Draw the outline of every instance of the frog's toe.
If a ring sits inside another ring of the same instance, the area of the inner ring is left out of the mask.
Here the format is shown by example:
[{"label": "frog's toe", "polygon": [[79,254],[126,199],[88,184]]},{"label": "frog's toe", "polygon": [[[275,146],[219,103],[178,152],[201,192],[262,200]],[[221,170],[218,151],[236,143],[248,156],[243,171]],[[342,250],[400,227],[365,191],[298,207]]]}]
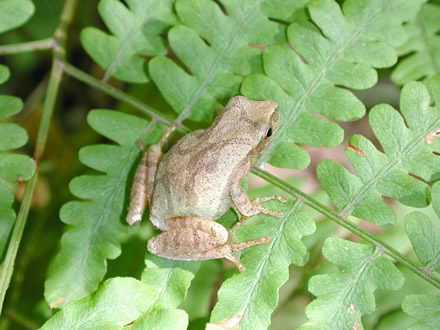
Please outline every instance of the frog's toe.
[{"label": "frog's toe", "polygon": [[286,203],[288,200],[286,197],[277,195],[275,196],[277,200],[283,203]]},{"label": "frog's toe", "polygon": [[282,212],[275,211],[266,209],[265,209],[263,210],[262,211],[262,212],[268,215],[269,215],[273,216],[277,218],[281,218],[283,214],[282,213]]}]

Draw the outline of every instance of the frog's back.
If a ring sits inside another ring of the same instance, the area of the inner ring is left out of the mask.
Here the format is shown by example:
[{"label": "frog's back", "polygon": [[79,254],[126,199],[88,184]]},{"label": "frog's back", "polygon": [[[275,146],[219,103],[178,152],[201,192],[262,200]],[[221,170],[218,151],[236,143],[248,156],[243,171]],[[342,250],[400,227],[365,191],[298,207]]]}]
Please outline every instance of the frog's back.
[{"label": "frog's back", "polygon": [[226,140],[209,142],[209,136],[205,136],[206,131],[200,130],[187,135],[177,142],[163,157],[157,172],[150,219],[154,226],[162,230],[166,227],[164,219],[177,216],[198,216],[208,219],[215,220],[227,211],[231,204],[229,190],[231,179],[245,156],[238,153],[236,145]]}]

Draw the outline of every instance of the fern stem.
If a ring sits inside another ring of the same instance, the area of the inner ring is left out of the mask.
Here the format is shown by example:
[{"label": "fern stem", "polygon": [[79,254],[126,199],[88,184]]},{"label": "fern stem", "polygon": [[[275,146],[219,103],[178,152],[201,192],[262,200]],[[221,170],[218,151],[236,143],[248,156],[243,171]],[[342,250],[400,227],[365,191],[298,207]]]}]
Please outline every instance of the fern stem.
[{"label": "fern stem", "polygon": [[375,245],[377,249],[382,251],[387,254],[398,262],[404,265],[417,275],[437,288],[440,289],[440,279],[426,272],[419,268],[410,260],[386,243],[381,241],[366,231],[362,229],[346,219],[346,217],[341,215],[330,209],[296,188],[288,184],[266,171],[254,166],[252,172],[266,181],[274,185],[300,200],[317,211],[351,232],[355,234],[371,244]]},{"label": "fern stem", "polygon": [[[172,120],[166,118],[150,108],[145,104],[141,102],[135,98],[112,86],[102,81],[97,79],[90,75],[80,70],[74,66],[68,63],[63,63],[65,73],[74,78],[105,93],[120,101],[130,105],[136,109],[141,111],[150,116],[155,120],[168,124],[172,124]],[[177,125],[180,130],[185,133],[190,131],[182,125]]]},{"label": "fern stem", "polygon": [[53,38],[47,38],[49,39],[44,39],[35,41],[20,43],[8,45],[0,46],[0,55],[8,55],[26,52],[45,50],[48,50],[54,47],[54,42]]},{"label": "fern stem", "polygon": [[53,39],[52,51],[53,55],[52,65],[46,95],[43,106],[34,153],[34,158],[36,162],[36,168],[34,176],[27,182],[23,197],[8,247],[0,276],[0,315],[2,310],[4,299],[12,277],[16,257],[26,223],[32,200],[33,194],[38,178],[39,165],[43,154],[47,139],[50,124],[63,73],[62,61],[64,61],[66,32],[71,20],[76,6],[77,0],[66,0],[60,20]]}]

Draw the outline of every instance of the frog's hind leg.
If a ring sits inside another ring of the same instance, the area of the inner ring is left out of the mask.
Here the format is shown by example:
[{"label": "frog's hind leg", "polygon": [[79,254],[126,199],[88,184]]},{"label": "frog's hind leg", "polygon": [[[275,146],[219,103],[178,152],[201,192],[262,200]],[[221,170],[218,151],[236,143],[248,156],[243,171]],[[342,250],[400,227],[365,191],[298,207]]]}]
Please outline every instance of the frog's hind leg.
[{"label": "frog's hind leg", "polygon": [[151,208],[151,201],[156,173],[162,156],[162,151],[161,149],[166,140],[176,127],[175,125],[169,125],[158,142],[146,148],[140,140],[135,141],[137,145],[144,153],[135,172],[130,194],[130,203],[128,213],[125,221],[132,226],[138,224],[141,220],[147,203]]},{"label": "frog's hind leg", "polygon": [[225,258],[233,262],[237,267],[240,272],[244,271],[244,267],[241,263],[239,258],[232,255],[232,252],[240,251],[251,246],[268,243],[269,239],[267,236],[245,242],[227,243],[229,235],[227,230],[221,225],[214,221],[205,219],[198,217],[176,217],[167,220],[168,228],[166,231],[154,237],[148,241],[148,249],[150,253],[163,257],[176,260],[201,260]]}]

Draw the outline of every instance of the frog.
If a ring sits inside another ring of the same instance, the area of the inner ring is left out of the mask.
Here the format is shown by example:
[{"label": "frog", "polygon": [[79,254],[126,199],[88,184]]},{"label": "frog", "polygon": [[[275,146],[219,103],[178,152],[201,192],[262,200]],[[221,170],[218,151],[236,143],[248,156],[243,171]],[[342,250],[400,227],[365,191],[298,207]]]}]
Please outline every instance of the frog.
[{"label": "frog", "polygon": [[[277,130],[279,123],[279,112],[277,103],[270,100],[251,100],[240,94],[231,98],[208,128],[194,131],[182,137],[166,153],[162,153],[162,147],[177,126],[172,124],[167,128],[158,142],[146,148],[138,141],[138,145],[144,152],[134,176],[126,222],[133,226],[140,222],[147,205],[149,209],[149,220],[154,227],[163,232],[148,240],[147,249],[151,254],[174,260],[196,261],[225,258],[233,262],[240,273],[245,269],[236,253],[252,246],[269,243],[270,238],[266,236],[242,242],[234,242],[234,232],[250,217],[262,213],[278,218],[282,216],[280,212],[268,209],[260,203],[275,199],[285,204],[287,198],[277,195],[258,197],[251,200],[240,184],[249,172],[255,158],[260,155],[271,141]],[[232,228],[228,230],[216,220],[229,210],[232,204],[240,217]]]}]

